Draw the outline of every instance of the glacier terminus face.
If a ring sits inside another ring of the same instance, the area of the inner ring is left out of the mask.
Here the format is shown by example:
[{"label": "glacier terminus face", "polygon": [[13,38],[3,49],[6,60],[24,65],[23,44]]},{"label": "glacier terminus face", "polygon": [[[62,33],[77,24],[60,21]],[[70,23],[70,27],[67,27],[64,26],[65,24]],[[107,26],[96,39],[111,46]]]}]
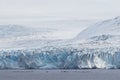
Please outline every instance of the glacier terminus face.
[{"label": "glacier terminus face", "polygon": [[88,68],[92,69],[97,68],[107,68],[105,69],[114,68],[120,68],[120,48],[106,47],[108,48],[76,48],[72,47],[62,48],[56,48],[52,46],[50,47],[45,47],[41,49],[23,50],[1,50],[0,53],[0,69],[84,69]]}]

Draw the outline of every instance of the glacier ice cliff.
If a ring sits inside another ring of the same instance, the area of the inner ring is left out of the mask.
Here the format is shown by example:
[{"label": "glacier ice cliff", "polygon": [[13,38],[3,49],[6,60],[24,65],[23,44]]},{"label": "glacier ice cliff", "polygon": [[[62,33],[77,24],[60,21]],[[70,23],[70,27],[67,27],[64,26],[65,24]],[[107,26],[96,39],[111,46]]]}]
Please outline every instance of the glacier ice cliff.
[{"label": "glacier ice cliff", "polygon": [[80,48],[68,47],[60,48],[54,47],[50,46],[52,47],[45,47],[40,49],[20,50],[1,50],[0,53],[0,69],[78,69],[95,68],[120,68],[120,48],[116,47],[112,48],[114,47],[97,48]]}]

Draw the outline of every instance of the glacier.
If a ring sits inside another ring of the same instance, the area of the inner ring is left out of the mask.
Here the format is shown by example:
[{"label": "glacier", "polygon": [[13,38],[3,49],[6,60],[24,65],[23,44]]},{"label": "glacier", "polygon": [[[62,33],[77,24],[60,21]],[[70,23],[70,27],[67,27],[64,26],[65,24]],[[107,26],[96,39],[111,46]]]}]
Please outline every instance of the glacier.
[{"label": "glacier", "polygon": [[39,49],[33,49],[27,50],[29,49],[21,50],[1,50],[0,53],[0,69],[86,69],[103,68],[107,69],[114,68],[120,68],[120,48],[118,47],[115,48],[115,47],[96,48],[83,48],[67,47],[59,48],[51,46],[50,47],[46,47]]},{"label": "glacier", "polygon": [[[19,31],[20,26],[16,27],[11,25],[5,25],[7,26],[4,30],[2,26],[1,28],[0,49],[0,69],[94,69],[98,68],[111,69],[119,69],[120,67],[120,21],[120,17],[117,17],[117,18],[106,20],[89,27],[85,29],[81,32],[75,37],[71,39],[66,37],[68,35],[63,35],[65,33],[62,32],[58,30],[57,32],[55,30],[57,29],[50,31],[45,29],[41,30],[37,30],[37,34],[36,31],[37,27],[32,33],[35,32],[35,34],[34,35],[28,34],[29,33],[31,33],[31,29],[27,31],[29,32],[25,33],[27,28],[21,28],[20,32]],[[75,31],[71,29],[69,30],[70,34]],[[19,32],[17,35],[15,32]],[[69,24],[73,27],[74,25]],[[13,32],[11,29],[13,29],[14,28]],[[62,34],[58,34],[56,33],[60,33]],[[70,36],[74,37],[71,35],[70,35]]]}]

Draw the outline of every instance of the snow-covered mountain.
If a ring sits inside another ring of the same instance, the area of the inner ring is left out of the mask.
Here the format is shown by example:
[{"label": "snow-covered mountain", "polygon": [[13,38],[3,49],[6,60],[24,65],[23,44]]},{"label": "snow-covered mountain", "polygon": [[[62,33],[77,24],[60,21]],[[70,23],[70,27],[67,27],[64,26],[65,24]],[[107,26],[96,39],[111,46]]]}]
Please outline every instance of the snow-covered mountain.
[{"label": "snow-covered mountain", "polygon": [[[47,38],[55,36],[53,37],[55,38],[56,36],[56,40],[58,37],[62,39],[67,38],[65,39],[70,38],[72,38],[76,36],[76,34],[77,34],[81,31],[86,28],[90,25],[96,22],[97,21],[81,20],[59,20],[55,21],[41,21],[38,23],[36,23],[36,26],[27,26],[15,25],[9,24],[11,25],[0,25],[0,38],[6,38],[17,37],[35,35],[33,36],[38,35],[40,35],[38,34],[43,35]],[[46,34],[48,33],[51,35]]]},{"label": "snow-covered mountain", "polygon": [[101,40],[105,40],[111,38],[116,37],[120,35],[120,17],[115,17],[117,18],[107,20],[100,22],[97,23],[92,26],[89,27],[78,34],[76,38],[79,39],[90,39]]},{"label": "snow-covered mountain", "polygon": [[27,37],[25,38],[29,38],[27,36],[31,37],[37,35],[43,36],[43,33],[45,35],[46,33],[50,33],[55,30],[53,29],[37,28],[38,29],[34,28],[31,28],[23,26],[17,25],[0,25],[0,36],[1,40],[2,38],[6,39],[4,38],[8,39],[17,38],[15,39],[20,38],[22,38],[20,39]]},{"label": "snow-covered mountain", "polygon": [[4,49],[8,48],[6,49],[13,48],[19,48],[17,47],[21,48],[40,47],[44,45],[44,46],[49,44],[47,43],[51,43],[52,46],[54,42],[55,43],[60,42],[60,40],[70,39],[72,38],[82,30],[86,28],[87,26],[92,24],[93,22],[94,24],[94,21],[80,20],[59,20],[61,21],[57,20],[59,21],[44,21],[39,23],[39,27],[34,27],[33,25],[33,27],[17,25],[0,25],[0,49],[2,49],[6,48]]}]

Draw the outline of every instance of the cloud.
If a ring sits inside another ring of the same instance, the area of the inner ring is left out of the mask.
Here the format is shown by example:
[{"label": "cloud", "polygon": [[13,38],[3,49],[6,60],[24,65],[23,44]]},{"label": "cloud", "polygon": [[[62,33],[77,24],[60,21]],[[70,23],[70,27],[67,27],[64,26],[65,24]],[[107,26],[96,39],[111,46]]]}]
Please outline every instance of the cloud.
[{"label": "cloud", "polygon": [[[101,18],[105,18],[113,16],[118,16],[120,12],[120,4],[119,6],[120,1],[118,0],[0,0],[0,17],[4,18],[5,19],[14,19],[18,18],[19,19],[20,17],[25,18],[32,18],[38,16],[48,16],[65,17],[73,17],[83,19]],[[11,17],[14,16],[13,18]]]}]

